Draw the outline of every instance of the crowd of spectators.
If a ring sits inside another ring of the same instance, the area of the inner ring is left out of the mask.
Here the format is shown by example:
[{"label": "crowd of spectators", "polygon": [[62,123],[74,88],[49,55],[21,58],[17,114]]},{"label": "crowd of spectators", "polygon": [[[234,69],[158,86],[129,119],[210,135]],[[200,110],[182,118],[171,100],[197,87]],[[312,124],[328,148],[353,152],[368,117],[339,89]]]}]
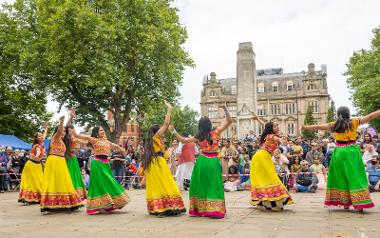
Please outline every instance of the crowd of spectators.
[{"label": "crowd of spectators", "polygon": [[[274,167],[280,179],[288,189],[292,189],[297,192],[314,192],[319,189],[326,189],[327,173],[335,143],[333,137],[324,137],[318,134],[314,140],[306,140],[300,136],[291,138],[287,136],[281,136],[281,143],[272,156]],[[224,138],[219,140],[219,155],[225,190],[228,192],[251,189],[249,178],[251,159],[259,148],[258,137],[251,133],[242,139],[232,138]],[[141,161],[144,154],[143,140],[139,142],[137,146],[133,146],[133,141],[129,141],[125,146],[127,154],[126,158],[121,153],[115,152],[110,155],[110,163],[113,174],[118,182],[126,188],[132,187],[138,189],[143,187],[142,179],[139,175],[141,171]],[[20,181],[22,170],[29,157],[29,151],[0,147],[0,192],[17,189]],[[372,137],[370,134],[359,135],[357,143],[360,147],[368,176],[370,192],[380,191],[380,141],[376,135]],[[92,157],[90,148],[80,148],[77,155],[84,182],[88,186],[89,182],[90,164]],[[169,155],[167,161],[169,167],[174,177],[177,164],[177,156],[175,152],[178,145],[177,141],[172,141],[168,149]]]}]

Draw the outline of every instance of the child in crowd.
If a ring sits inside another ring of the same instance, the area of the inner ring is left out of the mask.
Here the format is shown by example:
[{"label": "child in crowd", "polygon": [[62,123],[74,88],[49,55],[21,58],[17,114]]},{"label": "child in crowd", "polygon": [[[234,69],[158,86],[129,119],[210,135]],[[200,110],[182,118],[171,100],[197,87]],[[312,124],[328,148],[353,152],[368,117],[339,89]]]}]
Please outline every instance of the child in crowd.
[{"label": "child in crowd", "polygon": [[313,172],[315,172],[319,182],[318,184],[318,188],[321,189],[326,189],[327,174],[326,169],[323,165],[318,157],[315,157],[314,159],[314,163],[310,166],[310,170]]},{"label": "child in crowd", "polygon": [[224,184],[224,189],[226,192],[237,191],[239,186],[241,182],[240,179],[240,175],[236,166],[235,165],[231,165],[228,170],[228,176],[227,180]]}]

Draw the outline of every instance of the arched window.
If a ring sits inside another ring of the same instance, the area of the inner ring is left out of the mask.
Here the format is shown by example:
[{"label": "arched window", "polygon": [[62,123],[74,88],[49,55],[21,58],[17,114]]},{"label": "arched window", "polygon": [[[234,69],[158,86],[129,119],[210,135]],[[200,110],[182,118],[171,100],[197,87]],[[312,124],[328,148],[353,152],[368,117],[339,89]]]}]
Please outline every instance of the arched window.
[{"label": "arched window", "polygon": [[279,86],[278,82],[273,82],[272,85],[272,91],[274,92],[278,92],[279,90]]},{"label": "arched window", "polygon": [[258,83],[258,93],[264,93],[265,92],[265,88],[264,83],[260,82],[262,83]]},{"label": "arched window", "polygon": [[293,91],[294,89],[294,85],[293,81],[288,81],[287,84],[287,91]]}]

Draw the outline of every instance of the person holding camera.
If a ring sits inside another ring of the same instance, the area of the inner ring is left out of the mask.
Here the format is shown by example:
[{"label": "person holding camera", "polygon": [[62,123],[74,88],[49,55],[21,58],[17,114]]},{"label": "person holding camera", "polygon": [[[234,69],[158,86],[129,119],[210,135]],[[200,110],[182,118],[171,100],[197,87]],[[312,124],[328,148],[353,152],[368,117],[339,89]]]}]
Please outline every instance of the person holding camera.
[{"label": "person holding camera", "polygon": [[296,192],[308,192],[315,193],[318,187],[318,181],[319,183],[317,176],[309,169],[308,162],[304,160],[301,163],[301,169],[297,172],[296,179]]}]

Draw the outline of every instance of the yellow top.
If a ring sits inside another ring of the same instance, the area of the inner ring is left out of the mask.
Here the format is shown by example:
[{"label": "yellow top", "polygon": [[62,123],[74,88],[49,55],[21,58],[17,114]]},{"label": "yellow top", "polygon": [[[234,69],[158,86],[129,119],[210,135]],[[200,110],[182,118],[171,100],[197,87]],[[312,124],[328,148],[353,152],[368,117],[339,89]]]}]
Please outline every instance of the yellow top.
[{"label": "yellow top", "polygon": [[[353,128],[346,131],[347,132],[341,133],[335,132],[335,140],[340,141],[355,141],[357,137],[357,133],[356,132],[358,127],[361,123],[361,119],[357,118],[355,118],[351,120],[352,122]],[[333,122],[329,124],[331,129],[335,123],[336,122]]]},{"label": "yellow top", "polygon": [[169,157],[167,150],[163,142],[162,141],[161,137],[156,133],[153,138],[153,149],[155,153],[156,153],[160,152],[164,154],[163,158],[164,157],[166,159],[170,158]]}]

